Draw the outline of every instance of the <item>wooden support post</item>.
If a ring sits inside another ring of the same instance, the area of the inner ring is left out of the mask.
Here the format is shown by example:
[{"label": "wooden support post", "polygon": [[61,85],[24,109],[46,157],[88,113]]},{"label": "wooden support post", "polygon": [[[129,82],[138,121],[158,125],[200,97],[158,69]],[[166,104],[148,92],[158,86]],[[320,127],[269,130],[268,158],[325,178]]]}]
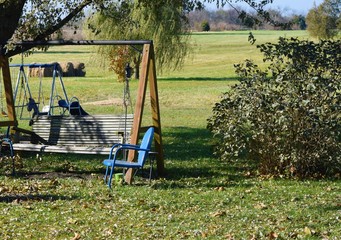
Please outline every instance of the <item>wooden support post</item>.
[{"label": "wooden support post", "polygon": [[157,170],[159,175],[164,175],[164,165],[162,137],[161,124],[160,114],[160,110],[158,94],[157,79],[156,74],[155,59],[154,50],[152,47],[150,50],[149,78],[150,96],[152,116],[153,125],[155,129],[154,137],[155,147],[155,151],[158,153],[156,157],[157,163]]},{"label": "wooden support post", "polygon": [[13,93],[11,79],[9,66],[9,62],[7,57],[3,56],[0,55],[0,67],[2,68],[3,80],[4,87],[6,99],[7,107],[7,112],[9,121],[3,122],[7,126],[17,126],[17,121],[15,111]]},{"label": "wooden support post", "polygon": [[[153,125],[155,129],[155,144],[156,152],[158,153],[157,158],[157,168],[160,175],[164,174],[164,167],[163,154],[162,141],[161,128],[160,113],[158,97],[157,86],[157,82],[155,64],[155,59],[154,55],[153,44],[145,44],[143,48],[143,56],[141,66],[141,71],[137,96],[134,114],[134,118],[131,137],[131,144],[137,144],[141,126],[145,101],[147,84],[149,78],[150,91],[152,114]],[[125,180],[130,185],[132,181],[132,168],[126,172]],[[130,152],[128,157],[129,161],[134,161],[134,153]]]},{"label": "wooden support post", "polygon": [[[131,138],[130,143],[135,145],[138,143],[138,139],[140,131],[143,113],[146,92],[147,80],[148,76],[149,56],[149,52],[150,46],[149,44],[145,44],[143,48],[143,56],[141,66],[142,72],[141,70],[138,89],[135,107],[133,124],[131,132]],[[125,181],[129,184],[133,183],[132,182],[133,173],[132,169],[129,169],[126,173],[125,177]],[[133,151],[130,151],[128,156],[128,160],[130,161],[134,161],[135,155]]]}]

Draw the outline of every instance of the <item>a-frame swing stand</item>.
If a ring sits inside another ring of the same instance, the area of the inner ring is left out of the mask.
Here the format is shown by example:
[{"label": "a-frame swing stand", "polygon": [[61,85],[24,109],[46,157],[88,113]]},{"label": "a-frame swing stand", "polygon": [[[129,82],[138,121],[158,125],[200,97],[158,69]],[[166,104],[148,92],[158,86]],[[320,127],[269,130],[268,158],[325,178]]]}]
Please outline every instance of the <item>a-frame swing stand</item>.
[{"label": "a-frame swing stand", "polygon": [[18,124],[15,111],[13,93],[11,80],[9,64],[9,59],[5,56],[0,55],[0,68],[2,69],[3,81],[4,88],[6,100],[8,121],[0,121],[0,127],[2,127],[17,126]]},{"label": "a-frame swing stand", "polygon": [[[157,160],[157,169],[159,174],[162,175],[164,174],[164,166],[163,153],[162,136],[161,127],[160,110],[158,94],[156,71],[155,62],[155,57],[154,53],[153,44],[144,44],[143,51],[143,56],[141,65],[142,69],[139,81],[139,85],[138,90],[135,108],[133,124],[131,138],[131,144],[137,144],[140,131],[146,95],[147,84],[149,79],[150,98],[152,117],[152,124],[155,130],[154,135],[155,150],[157,154],[156,158]],[[131,168],[126,174],[126,181],[130,184],[132,177],[132,173]],[[129,155],[130,160],[134,159],[132,154]]]},{"label": "a-frame swing stand", "polygon": [[[130,144],[138,144],[139,135],[143,128],[141,124],[142,124],[143,113],[144,109],[148,82],[149,84],[149,88],[151,108],[152,126],[154,127],[155,131],[154,139],[158,174],[162,176],[164,173],[164,157],[162,139],[160,112],[156,72],[154,50],[152,41],[110,41],[112,40],[104,41],[89,41],[56,41],[34,42],[22,42],[17,45],[24,45],[34,47],[34,46],[43,45],[49,46],[54,45],[143,45],[142,59],[140,76],[133,121],[131,132]],[[0,127],[15,127],[14,130],[18,128],[18,124],[15,111],[13,95],[8,58],[0,55],[0,66],[2,70],[4,88],[6,96],[6,100],[8,115],[8,121],[0,121]],[[130,170],[126,174],[126,180],[129,184],[132,180],[132,174]],[[133,161],[135,157],[131,154],[129,154],[129,160]]]}]

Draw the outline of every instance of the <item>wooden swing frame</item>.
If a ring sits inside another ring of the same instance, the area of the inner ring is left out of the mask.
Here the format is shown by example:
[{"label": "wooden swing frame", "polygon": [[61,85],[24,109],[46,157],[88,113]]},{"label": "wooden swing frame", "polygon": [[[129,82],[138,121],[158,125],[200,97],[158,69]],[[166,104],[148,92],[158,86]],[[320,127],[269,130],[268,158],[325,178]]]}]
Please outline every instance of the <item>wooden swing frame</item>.
[{"label": "wooden swing frame", "polygon": [[[153,42],[148,40],[126,41],[105,40],[99,41],[94,40],[72,41],[60,41],[34,41],[17,43],[17,45],[25,46],[50,46],[73,45],[143,45],[142,56],[141,69],[135,107],[133,123],[131,133],[130,144],[137,144],[139,135],[143,128],[141,125],[145,103],[147,86],[149,84],[152,124],[155,130],[154,137],[157,167],[158,174],[162,176],[164,173],[164,163],[160,111],[158,92],[154,51]],[[8,121],[0,121],[0,127],[18,127],[18,123],[14,105],[13,93],[10,72],[9,61],[8,57],[0,55],[0,66],[2,70],[4,87],[7,107]],[[132,178],[132,171],[128,171],[126,174],[126,181],[131,184]],[[134,161],[134,156],[131,152],[129,155],[129,161]]]}]

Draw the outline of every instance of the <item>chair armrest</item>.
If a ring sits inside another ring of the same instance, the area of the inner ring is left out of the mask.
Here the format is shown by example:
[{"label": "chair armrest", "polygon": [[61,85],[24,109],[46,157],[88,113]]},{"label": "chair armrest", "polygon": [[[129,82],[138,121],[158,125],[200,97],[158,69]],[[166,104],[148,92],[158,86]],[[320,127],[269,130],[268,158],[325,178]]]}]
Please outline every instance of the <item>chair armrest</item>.
[{"label": "chair armrest", "polygon": [[2,142],[12,143],[12,140],[10,138],[6,137],[4,138],[2,138],[1,141]]},{"label": "chair armrest", "polygon": [[[120,151],[125,150],[142,151],[149,152],[150,150],[151,149],[140,148],[140,146],[127,144],[119,144],[122,145],[118,147],[115,152],[113,158],[112,157],[112,151],[110,152],[109,159],[113,159],[115,161],[117,159],[117,155]],[[118,143],[117,145],[119,145]]]},{"label": "chair armrest", "polygon": [[140,147],[139,145],[127,144],[117,143],[119,144],[114,144],[111,148],[109,155],[109,159],[112,159],[113,152],[115,155],[118,151],[126,149],[129,150],[138,150],[139,146]]}]

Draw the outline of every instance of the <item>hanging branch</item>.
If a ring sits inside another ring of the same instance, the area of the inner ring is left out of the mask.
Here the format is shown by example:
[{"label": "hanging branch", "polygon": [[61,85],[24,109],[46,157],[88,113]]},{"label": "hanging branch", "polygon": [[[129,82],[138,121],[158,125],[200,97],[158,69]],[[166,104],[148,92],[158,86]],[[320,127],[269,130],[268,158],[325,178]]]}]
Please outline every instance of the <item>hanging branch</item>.
[{"label": "hanging branch", "polygon": [[[91,4],[94,1],[90,0],[84,0],[84,1],[67,14],[64,18],[59,21],[54,25],[51,26],[44,31],[33,38],[33,41],[42,41],[46,40],[47,37],[54,33],[68,23],[78,14],[87,6]],[[13,56],[20,53],[27,51],[38,46],[30,45],[20,46],[22,47],[15,46],[11,49],[7,49],[7,51],[6,55],[9,57]]]},{"label": "hanging branch", "polygon": [[228,5],[237,12],[244,25],[251,27],[258,26],[265,22],[275,27],[279,28],[283,30],[286,30],[291,28],[293,24],[291,21],[285,23],[273,20],[273,19],[268,11],[264,10],[264,7],[268,4],[274,3],[273,2],[273,0],[264,0],[259,3],[254,2],[256,1],[250,0],[245,0],[244,2],[254,10],[256,11],[258,18],[254,16],[252,16],[245,11],[243,10],[241,11],[237,8],[230,2],[227,2]]}]

